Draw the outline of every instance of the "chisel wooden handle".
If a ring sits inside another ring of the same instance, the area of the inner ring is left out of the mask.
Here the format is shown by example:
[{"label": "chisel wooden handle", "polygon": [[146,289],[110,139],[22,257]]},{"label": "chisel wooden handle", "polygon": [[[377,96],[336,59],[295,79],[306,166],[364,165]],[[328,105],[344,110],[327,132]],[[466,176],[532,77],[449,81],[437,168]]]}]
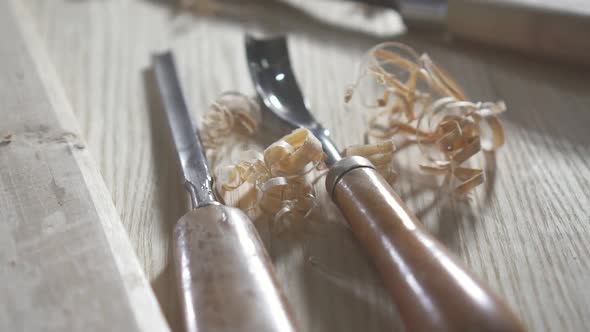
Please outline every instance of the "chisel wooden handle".
[{"label": "chisel wooden handle", "polygon": [[253,225],[244,213],[234,208],[214,204],[198,208],[189,212],[178,221],[174,231],[174,250],[176,271],[187,332],[228,332],[232,331],[255,332],[296,332],[291,315],[275,277],[271,263]]},{"label": "chisel wooden handle", "polygon": [[464,267],[445,247],[429,234],[389,185],[371,166],[367,159],[357,157],[342,159],[333,166],[327,179],[327,187],[334,201],[347,220],[354,234],[376,266],[399,311],[404,324],[409,331],[524,331],[520,323],[510,310]]}]

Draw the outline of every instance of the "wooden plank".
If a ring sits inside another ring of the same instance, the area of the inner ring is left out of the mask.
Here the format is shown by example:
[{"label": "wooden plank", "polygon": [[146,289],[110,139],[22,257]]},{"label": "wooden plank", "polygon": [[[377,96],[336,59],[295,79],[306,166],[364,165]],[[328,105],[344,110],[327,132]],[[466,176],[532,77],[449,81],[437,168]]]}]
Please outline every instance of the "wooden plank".
[{"label": "wooden plank", "polygon": [[31,19],[18,2],[0,2],[0,59],[0,134],[3,138],[0,148],[0,269],[0,331],[63,331],[67,330],[102,331],[164,331],[168,329],[159,307],[141,269],[114,207],[109,194],[83,140],[78,135],[77,124],[53,69],[31,26]]},{"label": "wooden plank", "polygon": [[[244,30],[271,29],[291,32],[290,46],[295,70],[314,113],[332,131],[336,142],[342,146],[361,142],[365,115],[358,109],[348,109],[342,105],[344,88],[354,80],[356,66],[365,49],[385,39],[352,28],[344,32],[321,20],[335,12],[346,20],[346,13],[318,3],[314,20],[283,7],[271,14],[245,8],[241,17],[194,18],[188,15],[174,16],[171,8],[149,1],[83,2],[28,0],[75,110],[91,152],[97,160],[137,252],[171,324],[177,326],[175,291],[168,258],[171,225],[183,212],[183,194],[164,124],[149,108],[158,102],[151,98],[140,73],[149,63],[150,51],[171,47],[175,51],[190,105],[198,117],[218,94],[229,89],[253,93],[244,57],[243,40]],[[590,137],[587,133],[590,98],[586,72],[492,50],[450,46],[414,34],[401,39],[421,51],[425,51],[452,73],[475,100],[505,100],[509,109],[504,118],[508,143],[495,158],[495,172],[488,172],[488,185],[466,199],[433,199],[437,187],[415,169],[415,154],[402,154],[397,166],[401,178],[396,187],[425,224],[478,274],[506,299],[532,331],[582,331],[590,329],[590,294],[586,286],[590,282],[588,206],[590,202],[589,177]],[[338,214],[327,201],[323,201],[322,210],[307,220],[296,220],[286,232],[277,232],[280,226],[260,219],[257,224],[273,257],[280,277],[304,331],[393,331],[400,325],[373,269],[361,252]],[[383,32],[389,23],[392,32],[399,21],[393,19],[379,23]],[[315,10],[310,3],[305,10]]]}]

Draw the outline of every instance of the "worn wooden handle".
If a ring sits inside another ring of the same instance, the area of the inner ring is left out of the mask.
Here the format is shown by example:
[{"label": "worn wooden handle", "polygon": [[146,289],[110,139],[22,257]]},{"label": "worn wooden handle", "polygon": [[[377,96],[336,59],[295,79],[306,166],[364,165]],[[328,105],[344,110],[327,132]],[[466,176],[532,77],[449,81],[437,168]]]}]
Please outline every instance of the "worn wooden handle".
[{"label": "worn wooden handle", "polygon": [[261,332],[296,331],[291,314],[276,280],[271,263],[252,223],[240,210],[220,205],[210,205],[190,211],[177,222],[174,232],[175,265],[185,321],[186,332],[219,332],[230,331]]},{"label": "worn wooden handle", "polygon": [[350,170],[341,175],[332,190],[333,199],[344,215],[357,238],[375,263],[408,331],[523,331],[521,324],[508,308],[479,281],[440,243],[430,235],[383,178],[373,168],[363,167]]}]

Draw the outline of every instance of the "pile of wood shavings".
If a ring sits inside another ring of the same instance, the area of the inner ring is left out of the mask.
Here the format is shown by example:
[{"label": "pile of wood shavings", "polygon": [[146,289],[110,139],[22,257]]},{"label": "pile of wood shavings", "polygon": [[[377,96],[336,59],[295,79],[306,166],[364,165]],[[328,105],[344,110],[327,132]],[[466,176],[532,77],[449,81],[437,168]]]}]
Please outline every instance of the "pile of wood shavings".
[{"label": "pile of wood shavings", "polygon": [[[483,169],[464,166],[481,150],[494,152],[504,144],[504,136],[502,127],[497,116],[506,110],[504,102],[475,102],[469,101],[457,83],[431,60],[427,54],[418,55],[414,50],[403,44],[390,42],[377,45],[368,52],[360,75],[355,85],[346,91],[345,102],[350,103],[355,93],[368,83],[372,92],[377,93],[360,103],[362,107],[374,111],[368,122],[367,136],[369,141],[400,142],[405,145],[417,144],[425,160],[417,165],[425,173],[444,176],[443,184],[450,186],[457,193],[464,194],[485,181]],[[375,149],[375,142],[367,146],[358,146],[356,150]],[[361,90],[359,98],[367,97],[365,92]],[[383,160],[394,156],[382,156]]]},{"label": "pile of wood shavings", "polygon": [[[297,129],[269,146],[261,152],[253,148],[236,148],[236,142],[245,140],[256,132],[260,121],[259,107],[252,99],[237,93],[229,93],[223,95],[211,105],[201,122],[201,136],[212,166],[217,194],[227,205],[239,207],[255,219],[262,214],[272,215],[276,220],[288,215],[306,216],[315,205],[315,195],[313,183],[315,171],[322,166],[325,157],[319,140],[306,129]],[[237,158],[231,158],[231,154],[236,151],[242,154]]]},{"label": "pile of wood shavings", "polygon": [[[377,97],[361,105],[374,111],[368,122],[367,136],[370,142],[348,147],[342,151],[344,156],[360,155],[369,159],[388,182],[393,183],[397,175],[392,164],[396,151],[396,144],[417,145],[425,159],[417,164],[419,169],[428,174],[444,176],[443,183],[462,195],[484,182],[483,169],[464,166],[481,150],[494,151],[504,144],[503,130],[497,116],[506,110],[504,102],[470,102],[460,87],[425,54],[418,56],[410,47],[396,43],[385,43],[376,46],[368,52],[363,70],[356,84],[347,90],[345,102],[350,102],[362,83],[368,81],[376,85]],[[256,101],[239,93],[231,92],[224,94],[212,104],[202,120],[201,134],[213,171],[218,195],[226,204],[238,207],[250,214],[254,219],[263,214],[281,218],[287,215],[307,215],[315,205],[316,198],[313,185],[325,167],[321,144],[307,129],[298,129],[264,149],[253,147],[247,143],[258,130],[261,118],[260,107]]]}]

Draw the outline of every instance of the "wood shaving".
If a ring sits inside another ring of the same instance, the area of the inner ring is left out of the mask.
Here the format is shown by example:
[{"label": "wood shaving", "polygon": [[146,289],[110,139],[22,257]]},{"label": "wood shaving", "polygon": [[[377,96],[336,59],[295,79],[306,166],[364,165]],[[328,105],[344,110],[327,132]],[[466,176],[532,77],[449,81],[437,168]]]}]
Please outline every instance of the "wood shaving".
[{"label": "wood shaving", "polygon": [[237,195],[238,199],[232,199],[240,208],[254,215],[265,213],[280,219],[287,214],[306,215],[314,205],[314,188],[308,175],[318,167],[325,157],[319,140],[307,129],[299,128],[266,148],[262,154],[255,154],[248,160],[243,160],[236,164],[215,168],[216,190],[226,203],[229,201],[228,197]]},{"label": "wood shaving", "polygon": [[[414,50],[403,44],[390,42],[380,44],[371,49],[366,56],[362,71],[356,83],[345,92],[345,102],[350,103],[356,93],[367,79],[373,84],[372,91],[377,91],[377,95],[361,101],[362,108],[374,110],[368,122],[367,137],[371,140],[390,142],[394,140],[401,141],[405,144],[417,144],[426,161],[418,164],[419,169],[426,173],[445,176],[443,183],[450,185],[457,193],[465,193],[484,182],[484,173],[482,169],[466,167],[465,163],[482,150],[495,151],[504,144],[504,134],[498,115],[507,110],[503,102],[470,102],[460,86],[443,70],[432,61],[427,54],[418,55]],[[354,149],[361,152],[365,149],[361,146]],[[364,146],[370,151],[374,144]]]},{"label": "wood shaving", "polygon": [[209,110],[202,118],[202,125],[201,136],[205,148],[212,148],[223,144],[225,140],[233,134],[237,132],[241,134],[250,135],[254,134],[257,130],[260,119],[260,109],[257,102],[251,98],[236,92],[228,92],[221,95],[215,102],[210,105]]},{"label": "wood shaving", "polygon": [[[318,139],[306,129],[297,129],[269,146],[260,153],[254,146],[242,145],[257,132],[260,121],[260,109],[255,100],[238,93],[233,92],[224,94],[213,103],[201,120],[201,137],[213,170],[217,194],[227,205],[239,207],[255,218],[263,213],[279,218],[288,215],[306,215],[315,204],[312,178],[314,171],[320,167],[325,157]],[[235,152],[241,154],[236,159]]]},{"label": "wood shaving", "polygon": [[231,158],[236,146],[248,149],[248,147],[241,144],[257,132],[261,117],[261,111],[257,102],[253,99],[237,92],[226,92],[210,105],[209,109],[201,119],[201,125],[200,134],[203,144],[207,152],[207,157],[210,162],[215,165],[225,162],[228,163]]},{"label": "wood shaving", "polygon": [[361,156],[367,158],[375,167],[378,172],[390,183],[396,180],[397,174],[395,171],[392,163],[393,159],[393,154],[395,151],[395,145],[391,139],[370,144],[349,146],[342,151],[343,156]]}]

